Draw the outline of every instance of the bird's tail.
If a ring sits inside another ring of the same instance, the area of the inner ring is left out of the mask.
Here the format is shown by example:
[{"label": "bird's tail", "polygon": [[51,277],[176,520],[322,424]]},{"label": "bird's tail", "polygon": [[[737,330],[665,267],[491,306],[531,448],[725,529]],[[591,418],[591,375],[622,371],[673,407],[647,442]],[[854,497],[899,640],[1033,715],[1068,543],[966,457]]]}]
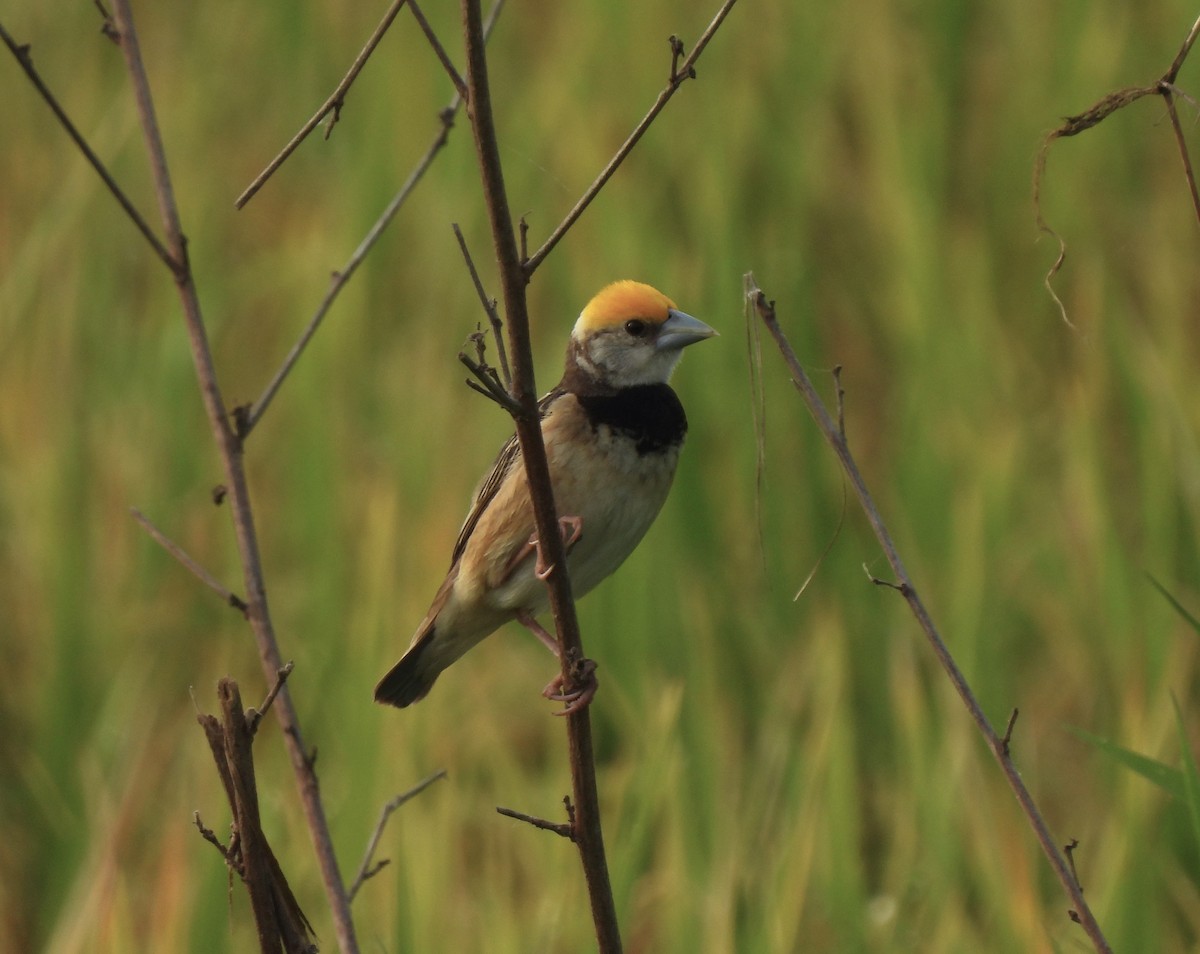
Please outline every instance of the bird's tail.
[{"label": "bird's tail", "polygon": [[432,641],[435,631],[431,626],[399,661],[384,675],[375,688],[374,697],[376,702],[403,708],[423,698],[428,693],[440,672],[440,668],[429,664],[430,660],[425,658],[425,650]]}]

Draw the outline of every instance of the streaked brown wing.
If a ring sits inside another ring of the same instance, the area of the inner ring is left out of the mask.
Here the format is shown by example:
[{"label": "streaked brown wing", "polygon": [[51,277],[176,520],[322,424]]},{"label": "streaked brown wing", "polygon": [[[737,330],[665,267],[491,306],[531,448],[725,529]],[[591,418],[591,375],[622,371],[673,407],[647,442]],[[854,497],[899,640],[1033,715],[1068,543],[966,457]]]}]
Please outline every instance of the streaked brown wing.
[{"label": "streaked brown wing", "polygon": [[[452,554],[451,568],[459,561],[476,526],[506,478],[516,465],[521,455],[519,440],[514,432],[502,447],[489,473],[476,490],[471,508],[459,532]],[[552,404],[566,392],[557,386],[538,401],[539,419],[544,419]]]}]

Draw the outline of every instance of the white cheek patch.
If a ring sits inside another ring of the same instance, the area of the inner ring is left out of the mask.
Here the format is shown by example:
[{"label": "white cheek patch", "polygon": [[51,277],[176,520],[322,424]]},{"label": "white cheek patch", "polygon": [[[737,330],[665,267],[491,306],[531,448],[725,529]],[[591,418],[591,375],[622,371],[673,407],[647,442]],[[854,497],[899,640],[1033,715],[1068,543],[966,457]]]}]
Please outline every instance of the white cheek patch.
[{"label": "white cheek patch", "polygon": [[615,387],[629,387],[641,385],[667,383],[682,354],[680,350],[657,351],[649,342],[630,347],[614,335],[601,333],[595,336],[577,353],[577,361],[589,374]]}]

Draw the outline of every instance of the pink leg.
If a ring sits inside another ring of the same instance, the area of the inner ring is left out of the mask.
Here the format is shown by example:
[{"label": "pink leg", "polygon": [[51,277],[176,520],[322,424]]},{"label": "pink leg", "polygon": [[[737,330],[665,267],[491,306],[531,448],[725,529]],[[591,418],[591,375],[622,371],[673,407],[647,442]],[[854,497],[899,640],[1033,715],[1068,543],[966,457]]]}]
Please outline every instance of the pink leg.
[{"label": "pink leg", "polygon": [[527,611],[521,611],[516,615],[517,620],[528,629],[558,658],[561,654],[560,647],[555,636],[542,627],[531,613]]},{"label": "pink leg", "polygon": [[[536,531],[522,547],[513,554],[506,568],[504,579],[508,578],[520,563],[532,552],[536,552],[535,576],[540,580],[546,580],[553,569],[553,565],[547,565],[544,560],[538,542]],[[582,536],[582,518],[578,516],[563,516],[558,519],[565,549],[568,553],[571,548]]]},{"label": "pink leg", "polygon": [[[598,689],[598,681],[595,676],[596,662],[585,658],[579,667],[580,672],[573,679],[579,686],[568,691],[564,690],[564,679],[561,672],[543,689],[542,694],[547,699],[568,703],[561,711],[555,711],[554,715],[565,716],[582,710],[590,704]],[[561,649],[556,638],[541,626],[530,612],[523,611],[517,614],[517,620],[529,629],[556,657],[561,659]]]}]

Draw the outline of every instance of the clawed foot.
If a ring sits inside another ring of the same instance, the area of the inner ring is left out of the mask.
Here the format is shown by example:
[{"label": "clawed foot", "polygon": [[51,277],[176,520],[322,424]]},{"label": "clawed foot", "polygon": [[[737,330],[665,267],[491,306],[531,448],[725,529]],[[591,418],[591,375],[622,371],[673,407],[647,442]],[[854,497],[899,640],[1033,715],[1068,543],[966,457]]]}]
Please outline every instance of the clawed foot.
[{"label": "clawed foot", "polygon": [[[578,516],[564,516],[559,518],[559,527],[562,538],[564,551],[568,553],[572,547],[580,538],[582,534],[582,518]],[[547,566],[536,533],[530,537],[529,545],[534,547],[538,553],[534,573],[539,580],[545,581],[554,569],[553,563]]]},{"label": "clawed foot", "polygon": [[572,672],[572,682],[575,687],[569,691],[564,691],[564,678],[560,672],[543,690],[542,695],[547,699],[569,703],[566,707],[552,714],[559,716],[566,716],[583,710],[591,703],[598,689],[598,681],[595,675],[597,665],[593,660],[583,659],[575,668],[577,672]]},{"label": "clawed foot", "polygon": [[[560,672],[543,690],[542,695],[547,699],[569,703],[564,709],[552,713],[557,716],[565,716],[582,710],[590,704],[598,689],[598,681],[595,675],[597,664],[589,659],[583,659],[572,666],[571,682],[574,687],[569,691],[564,691],[564,678]],[[556,657],[561,659],[561,649],[556,638],[537,622],[530,612],[519,612],[516,619],[534,634]]]}]

